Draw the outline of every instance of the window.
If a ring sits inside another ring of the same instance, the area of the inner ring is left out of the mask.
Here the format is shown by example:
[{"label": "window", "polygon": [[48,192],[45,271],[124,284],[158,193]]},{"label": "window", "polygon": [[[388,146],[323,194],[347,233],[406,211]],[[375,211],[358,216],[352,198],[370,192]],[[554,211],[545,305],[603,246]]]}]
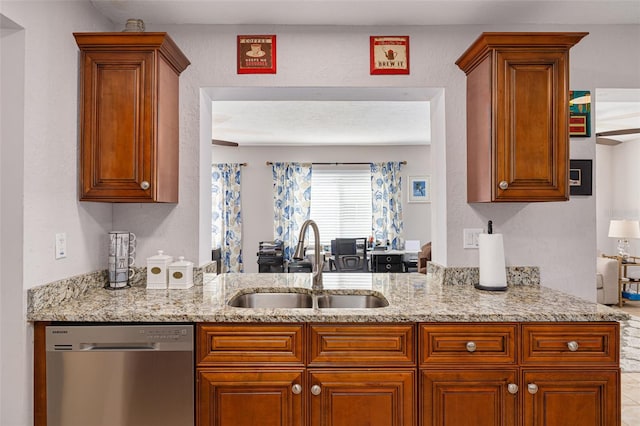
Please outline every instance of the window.
[{"label": "window", "polygon": [[[311,196],[311,209],[310,216],[317,224],[320,230],[321,245],[329,245],[331,240],[337,238],[366,238],[372,234],[371,179],[370,165],[328,166],[314,165],[312,173]],[[313,238],[311,233],[309,238]]]}]

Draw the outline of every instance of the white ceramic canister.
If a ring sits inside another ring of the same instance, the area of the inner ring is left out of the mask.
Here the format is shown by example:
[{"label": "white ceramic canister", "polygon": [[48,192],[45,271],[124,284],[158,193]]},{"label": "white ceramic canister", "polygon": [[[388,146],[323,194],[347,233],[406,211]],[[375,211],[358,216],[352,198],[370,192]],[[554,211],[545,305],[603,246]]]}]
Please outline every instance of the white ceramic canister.
[{"label": "white ceramic canister", "polygon": [[173,261],[173,256],[165,255],[162,250],[158,250],[158,254],[147,258],[147,289],[168,289],[169,274],[168,267]]},{"label": "white ceramic canister", "polygon": [[193,286],[193,269],[194,265],[193,262],[185,261],[183,256],[180,256],[176,262],[169,264],[169,289],[187,289]]}]

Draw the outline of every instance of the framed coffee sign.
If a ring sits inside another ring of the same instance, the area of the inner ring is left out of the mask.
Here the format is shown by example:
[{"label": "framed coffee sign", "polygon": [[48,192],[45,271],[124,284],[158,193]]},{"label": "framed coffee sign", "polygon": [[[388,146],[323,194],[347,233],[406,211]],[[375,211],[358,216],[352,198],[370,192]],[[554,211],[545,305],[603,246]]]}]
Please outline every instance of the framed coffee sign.
[{"label": "framed coffee sign", "polygon": [[409,36],[370,36],[370,74],[409,74]]},{"label": "framed coffee sign", "polygon": [[245,74],[276,73],[276,35],[237,35],[238,74]]}]

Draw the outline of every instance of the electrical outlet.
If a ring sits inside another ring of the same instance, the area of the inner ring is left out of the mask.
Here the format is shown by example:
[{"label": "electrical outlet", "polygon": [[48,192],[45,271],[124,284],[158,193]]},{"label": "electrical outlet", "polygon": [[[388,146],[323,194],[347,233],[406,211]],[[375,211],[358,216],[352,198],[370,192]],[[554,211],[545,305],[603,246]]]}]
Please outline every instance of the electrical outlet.
[{"label": "electrical outlet", "polygon": [[55,238],[55,259],[66,258],[67,254],[67,250],[66,233],[62,232],[63,233],[56,233]]},{"label": "electrical outlet", "polygon": [[463,249],[475,249],[479,248],[479,236],[484,230],[480,228],[463,228]]}]

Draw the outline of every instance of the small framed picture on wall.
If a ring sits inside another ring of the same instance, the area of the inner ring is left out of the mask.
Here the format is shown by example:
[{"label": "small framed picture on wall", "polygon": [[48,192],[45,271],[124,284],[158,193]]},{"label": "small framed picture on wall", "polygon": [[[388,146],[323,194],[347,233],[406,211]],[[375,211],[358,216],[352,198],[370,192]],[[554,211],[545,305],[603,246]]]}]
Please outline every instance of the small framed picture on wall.
[{"label": "small framed picture on wall", "polygon": [[239,35],[237,38],[238,74],[263,74],[267,73],[276,74],[276,35]]},{"label": "small framed picture on wall", "polygon": [[431,201],[431,185],[430,176],[410,176],[407,189],[408,193],[407,201],[410,203],[427,203]]},{"label": "small framed picture on wall", "polygon": [[370,36],[370,75],[389,74],[409,74],[409,36]]}]

